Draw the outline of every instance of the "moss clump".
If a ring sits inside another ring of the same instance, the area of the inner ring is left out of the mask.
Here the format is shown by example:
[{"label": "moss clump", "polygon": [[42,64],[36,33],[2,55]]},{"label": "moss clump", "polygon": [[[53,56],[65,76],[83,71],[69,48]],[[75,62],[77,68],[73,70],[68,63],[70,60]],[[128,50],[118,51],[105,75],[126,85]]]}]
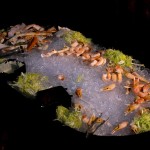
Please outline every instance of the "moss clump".
[{"label": "moss clump", "polygon": [[47,85],[44,83],[48,82],[48,77],[40,75],[41,74],[33,73],[25,73],[27,74],[21,73],[21,75],[19,76],[17,81],[15,82],[13,83],[15,84],[9,84],[13,87],[15,87],[19,88],[19,92],[20,91],[24,94],[26,95],[35,96],[38,91],[43,90],[47,88],[45,85]]},{"label": "moss clump", "polygon": [[67,32],[64,36],[65,40],[69,43],[71,44],[72,42],[76,41],[86,44],[90,44],[91,43],[91,39],[90,38],[86,38],[84,35],[79,32],[70,30],[70,31]]},{"label": "moss clump", "polygon": [[139,115],[135,117],[134,118],[133,122],[131,123],[131,127],[132,129],[136,134],[145,132],[150,131],[150,110],[149,109],[145,109],[140,112],[143,112]]},{"label": "moss clump", "polygon": [[64,122],[66,119],[67,121],[67,117],[69,114],[69,109],[66,108],[62,106],[58,106],[56,110],[57,118],[59,121]]},{"label": "moss clump", "polygon": [[73,110],[70,110],[62,106],[58,106],[56,110],[57,119],[64,124],[72,128],[76,128],[77,129],[81,127],[82,126],[82,122],[81,118],[82,118],[81,112]]},{"label": "moss clump", "polygon": [[108,58],[114,65],[118,65],[118,64],[124,67],[130,67],[131,69],[132,65],[132,59],[133,61],[132,57],[124,54],[120,51],[118,50],[109,49],[107,50],[106,51],[104,55],[104,57]]}]

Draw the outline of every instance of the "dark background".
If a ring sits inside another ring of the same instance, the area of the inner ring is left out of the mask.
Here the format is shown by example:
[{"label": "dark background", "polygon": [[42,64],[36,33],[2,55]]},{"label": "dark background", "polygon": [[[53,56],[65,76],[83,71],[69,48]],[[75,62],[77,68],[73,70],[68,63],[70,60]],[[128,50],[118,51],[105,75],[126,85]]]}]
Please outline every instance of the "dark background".
[{"label": "dark background", "polygon": [[[101,0],[97,2],[93,1],[86,2],[76,1],[64,2],[66,1],[43,1],[37,2],[20,1],[16,3],[3,1],[1,2],[0,17],[0,28],[6,28],[12,25],[23,23],[28,24],[35,23],[47,27],[56,26],[63,26],[79,31],[88,37],[92,38],[94,43],[104,47],[118,49],[138,60],[142,63],[144,63],[146,67],[150,67],[149,55],[150,47],[150,42],[149,38],[150,32],[150,0]],[[42,149],[50,149],[51,145],[56,146],[61,146],[62,142],[64,147],[67,147],[74,138],[73,146],[80,146],[77,144],[83,144],[88,145],[92,141],[96,141],[92,146],[106,145],[103,143],[111,143],[114,147],[114,143],[119,144],[128,142],[131,143],[136,141],[148,141],[147,135],[141,138],[137,136],[130,138],[109,138],[101,137],[97,138],[93,137],[85,140],[85,136],[75,132],[67,128],[55,124],[50,127],[49,116],[46,111],[39,113],[33,103],[30,105],[16,101],[12,102],[9,98],[9,94],[7,92],[3,94],[6,95],[5,111],[1,111],[1,124],[0,149],[12,149],[12,147],[24,149],[28,149],[38,147]],[[55,127],[57,131],[54,137]]]}]

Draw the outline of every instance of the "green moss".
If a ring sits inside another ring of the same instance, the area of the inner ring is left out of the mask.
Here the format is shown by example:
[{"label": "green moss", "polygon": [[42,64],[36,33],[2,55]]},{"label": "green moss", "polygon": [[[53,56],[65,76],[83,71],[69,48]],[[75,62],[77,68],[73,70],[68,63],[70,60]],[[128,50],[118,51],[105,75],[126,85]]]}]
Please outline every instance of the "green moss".
[{"label": "green moss", "polygon": [[73,110],[70,110],[62,106],[58,106],[56,110],[57,119],[64,124],[72,128],[76,128],[77,129],[81,127],[82,126],[81,113],[81,112]]},{"label": "green moss", "polygon": [[20,90],[23,94],[32,95],[30,96],[35,96],[38,91],[46,89],[45,84],[47,81],[48,83],[48,77],[40,75],[41,74],[31,73],[25,73],[27,74],[22,73],[18,78],[19,79],[15,82],[13,83],[15,84],[11,84],[11,86],[16,87],[20,88],[19,89],[19,92]]},{"label": "green moss", "polygon": [[71,44],[72,42],[76,41],[86,44],[90,44],[91,43],[91,39],[89,38],[87,38],[82,34],[80,32],[74,31],[70,30],[72,31],[68,31],[64,36],[65,40],[69,43]]},{"label": "green moss", "polygon": [[56,110],[57,118],[57,119],[63,123],[65,122],[65,119],[66,121],[69,114],[69,110],[66,108],[62,106],[58,106]]},{"label": "green moss", "polygon": [[73,111],[69,113],[68,118],[66,121],[66,125],[70,126],[72,128],[80,128],[82,124],[81,117],[81,116],[80,112],[76,111]]},{"label": "green moss", "polygon": [[120,51],[118,50],[109,49],[107,50],[106,51],[104,55],[104,57],[109,59],[113,64],[117,65],[118,64],[124,67],[132,67],[132,59],[133,61],[132,57],[124,54]]},{"label": "green moss", "polygon": [[149,110],[145,110],[147,111],[143,111],[139,116],[134,117],[134,119],[132,123],[131,122],[131,127],[134,131],[136,134],[145,132],[150,131],[150,111]]}]

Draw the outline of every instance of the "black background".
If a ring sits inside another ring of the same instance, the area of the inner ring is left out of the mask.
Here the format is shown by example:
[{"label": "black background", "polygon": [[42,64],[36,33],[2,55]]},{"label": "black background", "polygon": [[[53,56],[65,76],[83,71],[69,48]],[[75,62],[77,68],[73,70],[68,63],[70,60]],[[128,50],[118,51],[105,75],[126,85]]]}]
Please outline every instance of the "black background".
[{"label": "black background", "polygon": [[[97,2],[93,1],[88,1],[84,2],[78,1],[71,1],[67,2],[63,1],[39,1],[33,2],[29,1],[9,2],[5,2],[1,3],[0,16],[0,27],[3,28],[22,23],[29,24],[33,23],[45,26],[64,26],[81,32],[87,37],[91,37],[95,44],[109,48],[119,49],[125,53],[145,64],[146,67],[150,68],[150,63],[149,61],[150,57],[149,53],[150,49],[150,42],[149,38],[150,32],[150,21],[149,14],[145,15],[144,11],[149,5],[149,3],[145,4],[142,0],[140,1],[132,0],[133,3],[129,3],[132,1],[125,0],[121,1],[117,0],[102,0]],[[11,147],[26,149],[41,147],[41,149],[49,149],[53,146],[58,146],[67,147],[71,142],[73,147],[76,146],[80,148],[80,144],[89,145],[101,147],[102,145],[107,147],[109,142],[112,146],[121,145],[127,143],[133,143],[136,141],[149,142],[147,134],[142,136],[118,138],[114,137],[113,138],[103,137],[92,137],[85,140],[85,136],[75,132],[65,127],[58,125],[50,125],[47,112],[39,113],[33,103],[29,105],[9,100],[9,95],[6,96],[5,111],[1,111],[2,120],[1,118],[2,125],[0,141],[0,145],[5,145],[5,148],[13,149]],[[54,135],[56,127],[57,131],[55,135]],[[7,95],[7,93],[3,94]]]}]

